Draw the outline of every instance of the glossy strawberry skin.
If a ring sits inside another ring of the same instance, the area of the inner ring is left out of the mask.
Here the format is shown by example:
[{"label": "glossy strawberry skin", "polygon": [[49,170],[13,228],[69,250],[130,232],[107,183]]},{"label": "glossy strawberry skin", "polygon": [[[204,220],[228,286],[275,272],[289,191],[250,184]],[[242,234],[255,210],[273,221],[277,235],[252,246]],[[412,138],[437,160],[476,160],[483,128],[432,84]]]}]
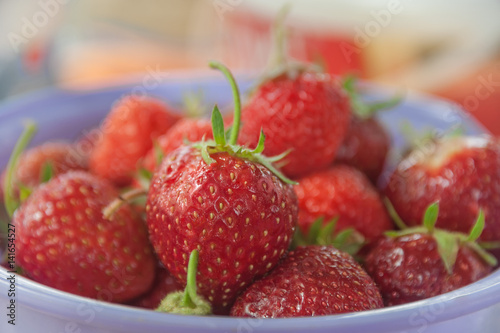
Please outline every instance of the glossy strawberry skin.
[{"label": "glossy strawberry skin", "polygon": [[386,306],[403,304],[427,298],[451,291],[474,282],[487,275],[491,272],[491,267],[467,247],[460,247],[452,274],[448,274],[438,251],[436,241],[431,235],[417,233],[393,238],[387,237],[380,240],[371,250],[365,258],[365,267],[367,271],[379,287]]},{"label": "glossy strawberry skin", "polygon": [[307,233],[314,221],[320,217],[324,218],[325,223],[339,216],[336,226],[336,231],[351,227],[357,230],[368,240],[372,240],[381,235],[385,230],[390,230],[393,226],[378,193],[365,175],[355,168],[344,165],[337,165],[325,170],[311,174],[298,180],[299,185],[293,186],[299,201],[299,220],[298,224],[302,232]]},{"label": "glossy strawberry skin", "polygon": [[43,284],[78,295],[115,302],[121,302],[134,298],[148,290],[154,278],[155,270],[155,260],[143,221],[136,217],[128,207],[121,207],[109,220],[102,215],[103,208],[119,195],[112,185],[104,180],[82,171],[72,171],[54,178],[37,188],[20,208],[14,213],[13,222],[16,227],[16,262],[30,278]]},{"label": "glossy strawberry skin", "polygon": [[[88,169],[88,163],[87,156],[83,154],[73,144],[62,142],[47,142],[38,146],[28,149],[21,155],[14,172],[13,186],[16,193],[20,184],[29,188],[34,188],[40,184],[42,179],[41,177],[44,166],[49,163],[51,167],[53,176],[55,176],[73,170],[84,170]],[[5,178],[5,171],[2,175],[2,185]]]},{"label": "glossy strawberry skin", "polygon": [[164,158],[163,162],[153,177],[147,200],[147,221],[153,246],[161,261],[174,276],[185,285],[186,279],[186,269],[191,251],[195,249],[199,250],[199,259],[197,280],[199,293],[212,303],[213,307],[225,309],[230,306],[238,294],[256,278],[262,276],[274,267],[290,245],[297,217],[297,202],[292,187],[283,183],[263,166],[231,156],[226,153],[215,153],[210,156],[217,161],[209,165],[203,161],[198,150],[190,147],[182,147]]},{"label": "glossy strawberry skin", "polygon": [[379,122],[373,117],[362,119],[353,115],[351,119],[350,125],[345,138],[337,153],[336,162],[353,166],[361,170],[375,185],[383,169],[390,146],[390,138],[387,132]]},{"label": "glossy strawberry skin", "polygon": [[259,86],[252,96],[249,102],[243,109],[241,119],[240,142],[250,147],[256,146],[261,128],[266,136],[266,146],[264,153],[269,156],[277,155],[291,149],[290,153],[284,158],[282,171],[289,177],[299,177],[316,170],[324,168],[332,163],[348,129],[350,110],[347,99],[336,81],[326,74],[303,72],[293,78],[283,75],[266,82]]},{"label": "glossy strawberry skin", "polygon": [[231,316],[272,318],[285,317],[316,316],[368,310],[379,308],[383,306],[380,294],[375,284],[368,275],[351,256],[332,247],[326,246],[307,246],[291,251],[279,266],[268,275],[250,286],[236,301],[231,310]]},{"label": "glossy strawberry skin", "polygon": [[150,309],[157,309],[163,299],[170,293],[183,290],[182,286],[170,273],[166,268],[159,264],[156,273],[155,279],[152,286],[149,291],[142,295],[138,298],[129,303],[130,305],[143,308]]},{"label": "glossy strawberry skin", "polygon": [[90,157],[90,168],[92,172],[111,181],[118,186],[126,186],[131,182],[139,160],[146,155],[153,145],[153,140],[167,131],[180,117],[172,110],[163,103],[155,98],[150,97],[126,96],[115,104],[101,126],[102,137],[96,142]]},{"label": "glossy strawberry skin", "polygon": [[[428,146],[423,150],[418,150],[406,157],[398,166],[392,175],[384,191],[399,215],[407,225],[419,225],[426,207],[435,201],[439,201],[439,215],[436,227],[468,234],[476,219],[480,208],[485,211],[486,226],[479,240],[488,241],[496,241],[500,240],[500,209],[500,139],[489,137],[463,137],[465,138],[446,139],[435,146]],[[435,147],[443,147],[443,141],[450,148],[440,149]],[[449,154],[448,149],[455,150]]]},{"label": "glossy strawberry skin", "polygon": [[[187,139],[190,142],[197,142],[203,140],[201,139],[209,140],[213,139],[212,128],[210,121],[206,119],[189,118],[185,118],[180,120],[174,125],[164,134],[157,138],[157,143],[164,156],[183,145]],[[143,167],[150,171],[154,171],[156,167],[156,153],[155,148],[152,148],[145,157],[143,161]]]}]

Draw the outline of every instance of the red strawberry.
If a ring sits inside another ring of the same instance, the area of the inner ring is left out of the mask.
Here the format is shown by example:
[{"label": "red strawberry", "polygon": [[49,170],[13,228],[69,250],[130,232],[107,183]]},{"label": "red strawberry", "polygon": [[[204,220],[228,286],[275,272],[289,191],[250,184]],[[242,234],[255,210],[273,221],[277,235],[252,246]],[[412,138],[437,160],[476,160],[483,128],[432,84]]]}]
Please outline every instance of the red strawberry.
[{"label": "red strawberry", "polygon": [[[71,170],[86,170],[88,162],[85,156],[78,151],[74,145],[62,142],[47,142],[38,146],[25,151],[19,158],[13,176],[13,182],[14,192],[17,193],[20,185],[32,189],[39,185],[44,179],[44,172],[49,168],[50,176],[55,176]],[[2,184],[5,180],[5,171],[2,175]]]},{"label": "red strawberry", "polygon": [[330,246],[309,246],[307,247],[300,247],[288,254],[281,264],[267,276],[251,285],[236,301],[231,310],[231,316],[275,318],[281,317],[317,316],[375,309],[383,306],[382,299],[376,285],[368,275],[351,256]]},{"label": "red strawberry", "polygon": [[379,241],[366,256],[365,267],[379,287],[386,306],[402,304],[435,296],[461,287],[476,281],[490,273],[495,262],[494,258],[484,252],[474,242],[484,226],[484,219],[477,223],[478,227],[471,236],[455,234],[434,228],[437,211],[433,219],[425,218],[423,227],[407,229],[400,232],[394,232]]},{"label": "red strawberry", "polygon": [[61,290],[84,296],[116,302],[120,302],[132,299],[148,290],[154,278],[155,270],[155,259],[149,244],[145,227],[142,221],[127,207],[120,208],[109,218],[103,217],[102,209],[119,195],[115,188],[107,181],[81,171],[72,171],[54,178],[37,188],[14,215],[13,222],[16,227],[16,262],[30,278],[36,281]]},{"label": "red strawberry", "polygon": [[351,118],[350,126],[346,136],[339,150],[335,161],[346,164],[357,168],[367,175],[370,180],[375,184],[383,169],[388,151],[390,147],[390,139],[388,133],[378,121],[372,117],[363,119],[353,115]]},{"label": "red strawberry", "polygon": [[[207,142],[180,148],[165,157],[153,177],[148,195],[146,210],[151,241],[160,259],[172,274],[186,284],[186,267],[190,253],[196,248],[199,252],[198,281],[199,293],[211,302],[215,309],[228,308],[239,293],[255,279],[264,275],[274,267],[290,245],[297,217],[297,206],[296,197],[291,186],[284,183],[282,175],[272,167],[270,160],[259,153],[263,148],[263,140],[254,151],[235,145],[238,134],[237,126],[233,126],[229,143],[225,141],[222,117],[215,107],[212,119],[215,142]],[[220,64],[211,64],[230,78],[235,98],[235,119],[239,119],[239,97],[232,75]]]},{"label": "red strawberry", "polygon": [[210,121],[206,119],[188,118],[184,118],[179,121],[166,133],[157,138],[157,143],[158,147],[154,147],[148,152],[143,161],[143,166],[150,171],[154,171],[157,165],[156,156],[157,154],[156,149],[160,148],[163,155],[166,155],[184,144],[185,140],[192,142],[200,141],[204,138],[208,140],[213,138],[212,133],[212,129]]},{"label": "red strawberry", "polygon": [[137,167],[137,163],[151,148],[155,139],[166,132],[180,117],[168,107],[157,99],[150,97],[126,96],[115,105],[101,126],[102,138],[95,146],[90,157],[90,168],[93,173],[110,180],[118,186],[124,186],[129,184]]},{"label": "red strawberry", "polygon": [[355,168],[343,165],[336,165],[327,170],[314,173],[300,179],[295,188],[299,203],[299,227],[303,233],[307,233],[314,221],[321,217],[327,222],[337,217],[336,230],[342,230],[348,228],[353,228],[360,233],[368,240],[372,240],[381,235],[385,231],[392,228],[392,224],[378,193],[365,175]]},{"label": "red strawberry", "polygon": [[441,212],[437,222],[439,228],[467,233],[472,227],[480,208],[484,210],[487,222],[484,232],[481,237],[481,241],[500,241],[500,235],[500,198],[500,139],[491,137],[454,137],[443,139],[435,143],[431,143],[415,151],[402,160],[392,175],[385,189],[385,193],[402,219],[409,225],[418,225],[427,206],[432,202],[439,201]]},{"label": "red strawberry", "polygon": [[332,163],[348,129],[350,113],[348,102],[337,81],[328,75],[304,71],[292,76],[286,73],[272,79],[259,86],[242,112],[242,125],[240,141],[252,147],[257,144],[261,127],[266,135],[266,148],[264,153],[268,155],[275,155],[290,150],[289,154],[283,159],[283,172],[292,177],[298,177],[326,167]]},{"label": "red strawberry", "polygon": [[135,306],[150,309],[156,309],[160,304],[167,294],[177,291],[182,290],[182,287],[177,281],[170,273],[170,272],[161,265],[158,265],[155,278],[152,286],[148,292],[128,304]]}]

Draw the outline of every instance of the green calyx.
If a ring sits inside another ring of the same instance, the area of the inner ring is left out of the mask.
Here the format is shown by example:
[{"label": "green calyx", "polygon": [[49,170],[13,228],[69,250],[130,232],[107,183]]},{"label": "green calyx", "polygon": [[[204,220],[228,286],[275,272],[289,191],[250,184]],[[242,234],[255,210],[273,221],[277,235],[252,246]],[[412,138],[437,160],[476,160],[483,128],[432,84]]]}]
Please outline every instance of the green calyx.
[{"label": "green calyx", "polygon": [[391,109],[400,104],[403,98],[401,94],[396,95],[388,100],[384,101],[378,101],[369,103],[362,100],[357,84],[357,80],[356,76],[352,75],[348,75],[342,78],[342,86],[344,90],[348,95],[353,113],[358,117],[362,119],[367,119],[371,117],[378,112],[384,110]]},{"label": "green calyx", "polygon": [[324,224],[324,218],[320,217],[314,221],[310,228],[308,233],[305,234],[297,227],[292,244],[292,248],[295,248],[299,246],[314,245],[331,245],[338,249],[348,253],[353,256],[355,256],[365,243],[365,238],[353,228],[347,228],[338,232],[335,231],[338,217],[336,217]]},{"label": "green calyx", "polygon": [[197,250],[193,250],[190,255],[187,272],[187,283],[184,291],[170,293],[163,299],[156,311],[179,314],[190,315],[208,315],[212,312],[210,303],[209,303],[197,294],[196,279],[198,260],[199,255]]},{"label": "green calyx", "polygon": [[[496,266],[497,262],[496,258],[479,245],[477,241],[483,230],[485,225],[485,217],[482,209],[479,211],[477,219],[468,235],[458,232],[454,232],[441,229],[435,227],[439,213],[439,203],[436,202],[429,205],[425,211],[421,226],[409,228],[402,224],[405,227],[398,231],[389,231],[384,234],[390,237],[398,237],[417,233],[424,234],[430,234],[436,241],[439,254],[448,273],[452,273],[460,247],[465,246],[470,248],[486,262],[489,266]],[[391,203],[386,199],[390,214],[399,226],[398,220],[402,222],[399,216],[395,219],[394,216],[397,215]]]},{"label": "green calyx", "polygon": [[216,104],[214,107],[211,118],[212,125],[212,129],[214,140],[202,141],[191,145],[200,150],[203,160],[208,164],[214,163],[215,161],[210,154],[225,152],[233,156],[261,164],[267,168],[282,181],[288,184],[295,184],[297,183],[289,179],[272,164],[279,161],[289,153],[288,151],[276,156],[270,157],[263,155],[264,148],[265,136],[262,129],[257,146],[253,149],[238,145],[237,142],[240,126],[241,116],[241,105],[239,89],[233,76],[229,70],[224,65],[215,62],[211,62],[210,67],[221,71],[227,78],[232,88],[234,103],[234,112],[233,125],[229,130],[225,130],[222,116]]},{"label": "green calyx", "polygon": [[[37,128],[34,122],[29,121],[25,124],[25,128],[18,140],[8,161],[5,180],[3,185],[4,199],[4,204],[9,217],[12,218],[13,214],[20,204],[20,199],[15,197],[13,184],[14,178],[14,174],[19,158],[28,145],[31,141],[37,130]],[[29,195],[30,191],[26,188],[22,187],[21,197]]]}]

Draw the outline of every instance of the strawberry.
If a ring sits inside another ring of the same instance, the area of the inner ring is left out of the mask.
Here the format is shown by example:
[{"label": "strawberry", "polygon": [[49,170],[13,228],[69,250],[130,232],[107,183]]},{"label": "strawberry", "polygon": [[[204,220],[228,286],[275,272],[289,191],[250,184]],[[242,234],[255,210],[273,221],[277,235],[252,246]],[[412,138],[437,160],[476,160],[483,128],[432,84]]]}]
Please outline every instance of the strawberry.
[{"label": "strawberry", "polygon": [[327,74],[321,73],[310,65],[290,62],[287,58],[285,50],[285,40],[284,21],[287,14],[287,9],[283,9],[276,20],[274,32],[274,48],[270,58],[270,66],[262,81],[252,92],[242,112],[241,119],[243,125],[240,135],[240,143],[252,146],[257,144],[261,128],[267,137],[264,155],[278,155],[288,150],[289,154],[280,162],[283,173],[290,177],[296,178],[327,167],[332,163],[348,129],[350,111],[347,96],[343,90],[338,79]]},{"label": "strawberry", "polygon": [[353,166],[360,170],[370,179],[372,183],[376,184],[379,177],[383,169],[390,145],[390,139],[388,133],[378,121],[373,117],[363,119],[353,115],[351,118],[349,129],[345,138],[338,151],[336,162]]},{"label": "strawberry", "polygon": [[391,232],[372,247],[365,260],[365,267],[379,287],[386,306],[402,304],[427,298],[451,291],[476,281],[490,273],[497,260],[483,250],[474,242],[480,234],[484,226],[484,216],[481,212],[477,221],[469,236],[458,233],[451,233],[434,227],[438,214],[438,205],[434,204],[429,206],[424,216],[423,226],[410,228],[397,232]]},{"label": "strawberry", "polygon": [[377,191],[363,173],[352,167],[344,165],[336,165],[327,170],[313,173],[298,180],[299,184],[294,187],[299,203],[299,213],[298,226],[303,233],[308,233],[311,226],[318,218],[323,218],[325,223],[337,217],[336,229],[341,230],[352,227],[370,241],[383,234],[383,232],[392,228],[392,224]]},{"label": "strawberry", "polygon": [[287,151],[291,151],[283,160],[283,172],[290,177],[299,177],[311,172],[325,168],[332,163],[341,144],[347,132],[349,122],[350,112],[347,99],[336,80],[327,74],[321,74],[310,71],[301,71],[294,76],[286,72],[263,83],[254,91],[248,103],[243,109],[241,118],[243,125],[241,131],[240,142],[252,146],[257,144],[261,127],[267,139],[264,154],[273,155]]},{"label": "strawberry", "polygon": [[261,277],[274,267],[290,245],[297,217],[297,200],[289,181],[270,164],[274,159],[261,155],[264,141],[262,136],[259,145],[253,151],[237,145],[240,106],[239,95],[234,79],[227,69],[220,64],[212,63],[211,67],[220,69],[231,82],[235,103],[235,120],[227,143],[225,138],[222,117],[216,106],[212,115],[214,141],[207,141],[179,148],[165,157],[153,176],[147,199],[146,212],[151,241],[160,260],[177,279],[185,285],[187,260],[192,250],[199,250],[198,283],[199,293],[213,305],[216,312],[225,311],[232,303],[238,294],[256,278]]},{"label": "strawberry", "polygon": [[481,236],[481,241],[500,241],[500,235],[500,203],[500,139],[486,136],[480,137],[465,136],[444,138],[435,142],[430,142],[421,148],[416,150],[401,161],[391,176],[384,192],[393,205],[396,211],[408,225],[418,225],[427,206],[432,202],[439,201],[441,211],[437,223],[439,228],[467,233],[473,225],[480,208],[484,210],[487,222],[484,232]]},{"label": "strawberry", "polygon": [[183,118],[175,124],[172,127],[168,132],[157,138],[157,147],[153,147],[146,155],[142,163],[145,168],[150,171],[154,171],[157,165],[157,149],[159,148],[163,156],[171,152],[185,143],[186,140],[192,142],[200,141],[204,138],[207,139],[213,139],[212,133],[212,129],[210,121],[205,119],[191,118]]},{"label": "strawberry", "polygon": [[104,217],[102,211],[119,193],[108,181],[82,171],[71,171],[54,178],[36,188],[29,197],[14,214],[13,223],[16,227],[16,262],[30,278],[43,284],[79,295],[116,302],[126,301],[134,298],[148,290],[154,278],[155,270],[155,259],[149,244],[144,223],[126,206],[119,209],[109,218]]},{"label": "strawberry", "polygon": [[115,104],[101,126],[102,138],[97,142],[90,156],[90,168],[93,173],[109,180],[119,186],[126,186],[132,181],[133,175],[137,168],[137,163],[151,148],[155,139],[166,132],[180,117],[170,107],[153,97],[125,96]]},{"label": "strawberry", "polygon": [[231,316],[272,318],[283,317],[316,316],[368,310],[383,307],[382,299],[374,282],[356,261],[349,255],[331,246],[308,246],[299,248],[290,252],[279,266],[268,275],[250,286],[236,301],[231,310]]},{"label": "strawberry", "polygon": [[182,290],[182,287],[177,281],[163,265],[158,265],[155,278],[151,288],[146,293],[135,299],[131,303],[127,303],[133,306],[150,309],[156,309],[160,304],[167,294],[177,291]]},{"label": "strawberry", "polygon": [[392,108],[401,102],[401,96],[397,96],[385,101],[368,102],[364,101],[361,95],[360,87],[355,76],[350,75],[342,78],[342,85],[349,98],[352,114],[349,129],[337,155],[336,162],[347,164],[355,167],[364,172],[375,185],[383,169],[390,145],[390,139],[389,135],[385,129],[376,118],[377,113],[382,110]]},{"label": "strawberry", "polygon": [[[86,170],[88,162],[84,155],[80,154],[74,145],[64,142],[47,142],[27,150],[23,152],[18,161],[13,176],[13,190],[15,194],[19,194],[19,187],[33,189],[41,183],[49,178],[66,172],[72,170]],[[3,182],[5,181],[6,173],[4,172],[1,177]]]}]

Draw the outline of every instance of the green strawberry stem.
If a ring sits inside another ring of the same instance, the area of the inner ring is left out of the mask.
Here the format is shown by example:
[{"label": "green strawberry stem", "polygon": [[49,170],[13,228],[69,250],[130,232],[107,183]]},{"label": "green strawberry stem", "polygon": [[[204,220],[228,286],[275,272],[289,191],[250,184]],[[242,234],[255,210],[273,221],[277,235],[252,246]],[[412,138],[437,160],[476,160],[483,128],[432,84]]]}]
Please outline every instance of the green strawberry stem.
[{"label": "green strawberry stem", "polygon": [[349,98],[352,110],[354,114],[358,117],[362,119],[367,119],[371,117],[378,112],[384,110],[390,109],[398,105],[402,101],[403,97],[401,94],[398,94],[388,100],[384,101],[380,101],[368,103],[362,100],[361,95],[357,86],[357,77],[353,75],[348,75],[342,78],[342,85]]},{"label": "green strawberry stem", "polygon": [[230,84],[233,96],[234,104],[234,114],[233,123],[228,143],[231,145],[236,145],[239,133],[241,118],[241,106],[240,93],[234,77],[227,67],[217,62],[209,62],[210,68],[217,69],[223,73],[226,77]]},{"label": "green strawberry stem", "polygon": [[229,81],[231,86],[234,100],[234,112],[233,125],[229,132],[229,137],[226,141],[227,134],[224,130],[224,125],[222,116],[216,104],[212,113],[211,123],[212,121],[212,129],[214,140],[202,141],[191,145],[200,151],[203,159],[207,165],[216,162],[210,155],[212,153],[225,152],[233,156],[253,162],[261,164],[268,169],[282,181],[288,184],[298,184],[289,179],[274,166],[273,164],[287,155],[289,151],[283,153],[279,155],[270,157],[263,155],[264,148],[265,136],[262,130],[256,147],[252,150],[246,147],[237,145],[241,119],[241,103],[237,84],[233,76],[227,67],[217,62],[210,62],[210,67],[221,71]]},{"label": "green strawberry stem", "polygon": [[114,200],[104,208],[102,212],[104,217],[108,219],[113,216],[116,211],[125,204],[127,204],[136,199],[146,196],[147,192],[144,188],[138,188],[140,189],[135,189],[125,192],[121,194]]},{"label": "green strawberry stem", "polygon": [[14,172],[20,156],[25,149],[31,141],[37,130],[37,127],[35,123],[31,121],[25,123],[25,128],[18,140],[9,159],[7,166],[6,176],[3,189],[4,193],[4,202],[6,210],[10,218],[12,218],[13,214],[20,204],[19,199],[14,196],[13,184]]},{"label": "green strawberry stem", "polygon": [[187,282],[185,290],[168,294],[162,301],[160,305],[157,309],[157,311],[164,312],[181,314],[192,315],[206,315],[211,314],[211,307],[209,303],[198,295],[197,296],[196,278],[198,262],[198,257],[199,255],[197,250],[193,250],[191,253],[188,264],[187,273]]},{"label": "green strawberry stem", "polygon": [[400,230],[404,230],[408,228],[407,226],[398,214],[390,201],[387,197],[383,197],[383,201],[390,216]]},{"label": "green strawberry stem", "polygon": [[277,16],[273,25],[272,38],[273,45],[271,53],[269,60],[268,69],[270,70],[281,67],[286,67],[287,61],[286,43],[286,39],[285,20],[289,13],[291,9],[290,4],[285,4],[279,11]]}]

